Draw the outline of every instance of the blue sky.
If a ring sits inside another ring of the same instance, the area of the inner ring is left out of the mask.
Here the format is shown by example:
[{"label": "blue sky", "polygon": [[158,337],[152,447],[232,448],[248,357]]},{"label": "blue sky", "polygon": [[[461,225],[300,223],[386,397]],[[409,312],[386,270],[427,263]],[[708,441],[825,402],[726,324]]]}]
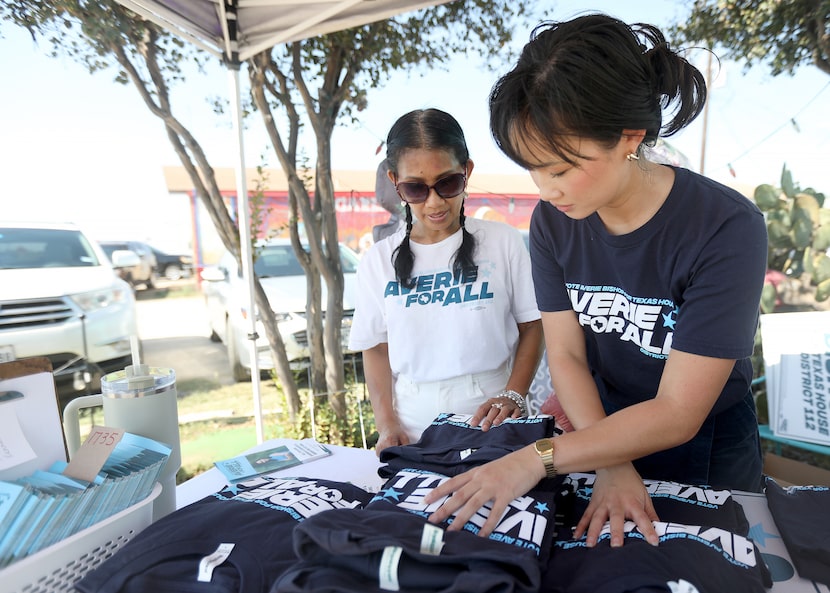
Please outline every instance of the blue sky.
[{"label": "blue sky", "polygon": [[[114,72],[91,74],[70,59],[46,57],[48,46],[37,46],[24,30],[1,24],[0,111],[3,219],[73,221],[87,228],[98,238],[126,237],[149,240],[166,249],[186,250],[190,234],[180,223],[187,210],[184,201],[167,196],[161,167],[180,164],[170,146],[160,121],[150,114],[134,88],[113,82]],[[723,182],[746,185],[777,184],[785,162],[799,183],[830,194],[827,160],[830,153],[830,124],[826,115],[830,101],[830,77],[811,66],[802,67],[795,76],[772,77],[762,65],[747,72],[742,65],[726,62],[711,92],[705,151],[705,174]],[[464,128],[477,171],[492,173],[522,173],[495,149],[487,128],[487,95],[495,79],[510,66],[462,58],[453,62],[447,71],[437,70],[395,75],[385,87],[371,92],[359,125],[337,128],[332,141],[334,168],[374,170],[383,155],[374,152],[395,119],[410,109],[435,106],[455,114]],[[193,130],[215,167],[232,167],[235,162],[233,135],[227,121],[214,116],[206,96],[228,97],[228,75],[217,65],[205,74],[192,75],[185,86],[175,89],[174,112]],[[601,10],[629,22],[642,21],[664,26],[683,18],[686,11],[679,2],[653,0],[621,3],[609,0],[571,1],[538,3],[553,7],[553,18],[564,19],[584,10]],[[702,117],[669,141],[688,156],[695,170],[699,170],[703,139]],[[247,166],[256,166],[264,153],[268,165],[277,167],[261,134],[253,127],[245,134]],[[522,45],[530,31],[517,31],[516,42]]]}]

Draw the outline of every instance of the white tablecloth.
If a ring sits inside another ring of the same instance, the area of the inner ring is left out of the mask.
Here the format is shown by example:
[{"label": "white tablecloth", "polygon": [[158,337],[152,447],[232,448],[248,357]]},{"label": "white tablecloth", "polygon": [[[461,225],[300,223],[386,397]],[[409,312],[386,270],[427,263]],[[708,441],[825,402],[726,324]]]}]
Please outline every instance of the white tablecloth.
[{"label": "white tablecloth", "polygon": [[[380,465],[374,450],[370,450],[332,445],[327,445],[333,452],[333,455],[276,472],[270,475],[300,476],[314,478],[322,478],[335,481],[351,483],[368,491],[376,492],[383,483],[376,470]],[[176,491],[176,507],[180,508],[188,505],[210,494],[221,490],[227,483],[224,475],[215,467],[179,485]],[[291,441],[289,439],[274,439],[250,449],[246,454],[279,446]]]}]

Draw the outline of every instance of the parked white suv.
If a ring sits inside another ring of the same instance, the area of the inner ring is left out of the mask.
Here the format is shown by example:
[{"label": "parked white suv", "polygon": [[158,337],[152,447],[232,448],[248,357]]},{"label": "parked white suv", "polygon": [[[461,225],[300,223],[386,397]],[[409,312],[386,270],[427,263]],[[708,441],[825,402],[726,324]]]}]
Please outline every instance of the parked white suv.
[{"label": "parked white suv", "polygon": [[[35,356],[47,356],[51,361],[62,408],[74,395],[99,392],[101,375],[123,368],[131,362],[131,336],[137,336],[135,297],[129,285],[117,277],[112,264],[96,243],[92,241],[77,227],[70,225],[0,223],[0,362]],[[136,255],[123,252],[114,255],[115,265],[134,265]]]}]

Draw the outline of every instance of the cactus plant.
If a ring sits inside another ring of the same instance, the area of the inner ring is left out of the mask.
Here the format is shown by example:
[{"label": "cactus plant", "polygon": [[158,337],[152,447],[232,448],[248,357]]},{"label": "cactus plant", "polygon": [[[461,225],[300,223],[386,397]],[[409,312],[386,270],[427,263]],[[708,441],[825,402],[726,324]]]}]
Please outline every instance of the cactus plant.
[{"label": "cactus plant", "polygon": [[[814,287],[816,302],[830,299],[830,258],[826,253],[830,245],[830,210],[824,208],[825,195],[811,188],[801,189],[792,179],[791,173],[784,164],[782,172],[780,189],[767,184],[759,185],[754,192],[755,202],[765,215],[769,239],[768,269],[779,271],[789,277],[799,280],[804,287]],[[776,303],[781,302],[780,285],[767,283],[763,292],[761,307],[763,312],[768,313],[774,311]]]}]

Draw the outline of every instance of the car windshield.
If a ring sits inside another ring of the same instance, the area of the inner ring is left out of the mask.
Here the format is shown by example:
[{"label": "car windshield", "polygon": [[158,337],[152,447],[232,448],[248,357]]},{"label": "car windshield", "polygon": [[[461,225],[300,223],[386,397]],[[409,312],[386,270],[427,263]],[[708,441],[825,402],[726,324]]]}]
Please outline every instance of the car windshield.
[{"label": "car windshield", "polygon": [[128,246],[125,244],[121,244],[99,243],[102,249],[111,260],[113,255],[114,251],[119,250],[127,250]]},{"label": "car windshield", "polygon": [[65,229],[0,228],[0,269],[21,269],[55,267],[82,267],[100,265],[95,252],[80,231]]},{"label": "car windshield", "polygon": [[[283,245],[267,245],[258,255],[254,264],[254,272],[260,278],[304,275],[304,271],[295,254],[291,244]],[[345,249],[341,249],[341,263],[344,273],[356,273],[358,260],[354,255]]]}]

